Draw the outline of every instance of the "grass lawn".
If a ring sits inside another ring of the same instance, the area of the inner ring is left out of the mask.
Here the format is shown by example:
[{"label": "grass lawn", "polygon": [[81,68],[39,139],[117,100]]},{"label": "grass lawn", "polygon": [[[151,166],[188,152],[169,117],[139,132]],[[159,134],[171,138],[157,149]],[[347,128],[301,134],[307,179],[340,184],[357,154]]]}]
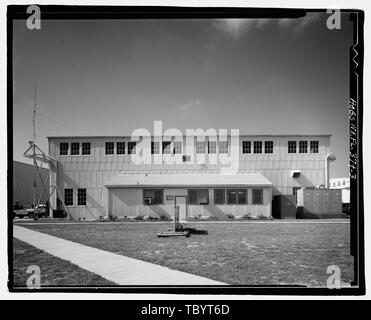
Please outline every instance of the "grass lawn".
[{"label": "grass lawn", "polygon": [[208,235],[192,235],[188,238],[181,237],[173,238],[157,238],[156,233],[171,229],[171,223],[127,223],[99,224],[37,225],[29,225],[25,227],[90,246],[180,270],[230,284],[241,285],[287,285],[326,286],[327,275],[326,270],[329,265],[338,265],[341,270],[342,282],[349,283],[353,277],[353,259],[350,255],[350,223],[269,223],[193,223],[190,227],[208,231]]},{"label": "grass lawn", "polygon": [[80,268],[77,266],[67,261],[57,258],[13,237],[13,257],[14,279],[14,287],[26,287],[27,280],[31,275],[26,272],[28,266],[32,265],[36,265],[40,267],[41,283],[41,287],[44,286],[111,286],[115,284],[99,276]]}]

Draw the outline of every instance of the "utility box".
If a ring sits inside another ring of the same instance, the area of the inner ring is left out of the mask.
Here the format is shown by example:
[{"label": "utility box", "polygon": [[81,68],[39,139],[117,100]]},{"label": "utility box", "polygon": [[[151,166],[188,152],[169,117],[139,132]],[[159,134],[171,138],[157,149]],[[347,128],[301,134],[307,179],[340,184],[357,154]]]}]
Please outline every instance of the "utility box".
[{"label": "utility box", "polygon": [[274,196],[272,210],[272,216],[277,219],[296,219],[296,196],[294,195],[276,195],[278,196]]},{"label": "utility box", "polygon": [[299,218],[342,218],[345,216],[342,212],[342,194],[340,189],[302,189],[297,191],[297,195],[298,215]]}]

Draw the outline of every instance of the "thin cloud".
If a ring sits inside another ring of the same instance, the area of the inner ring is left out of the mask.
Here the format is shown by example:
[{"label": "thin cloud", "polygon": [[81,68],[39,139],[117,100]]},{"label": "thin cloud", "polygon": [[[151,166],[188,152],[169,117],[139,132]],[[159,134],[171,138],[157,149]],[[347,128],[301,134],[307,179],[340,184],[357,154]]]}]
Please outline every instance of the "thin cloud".
[{"label": "thin cloud", "polygon": [[281,19],[220,19],[214,20],[213,26],[218,30],[227,34],[237,39],[252,30],[257,30],[265,28],[268,24],[274,24],[281,28],[288,29],[295,33],[300,32],[315,21],[319,19],[321,13],[307,13],[306,16],[300,18],[294,19],[287,18]]},{"label": "thin cloud", "polygon": [[187,113],[192,109],[197,106],[201,105],[201,104],[200,100],[196,99],[190,101],[185,104],[179,106],[179,109],[184,112]]}]

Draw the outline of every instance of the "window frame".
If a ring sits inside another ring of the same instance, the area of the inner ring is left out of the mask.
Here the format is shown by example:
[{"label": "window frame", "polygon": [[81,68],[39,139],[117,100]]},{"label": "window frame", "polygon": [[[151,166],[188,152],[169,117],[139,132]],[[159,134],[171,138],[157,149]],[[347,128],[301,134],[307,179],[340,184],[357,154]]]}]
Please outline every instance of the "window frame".
[{"label": "window frame", "polygon": [[[80,142],[71,142],[71,156],[80,156]],[[72,147],[76,147],[76,145],[78,146],[77,153],[73,153],[73,150],[77,151],[75,150],[77,149]]]},{"label": "window frame", "polygon": [[[73,192],[73,188],[65,188],[64,191],[64,203],[66,206],[67,207],[73,207],[74,205]],[[66,195],[66,191],[71,191],[71,195],[67,195],[71,197],[71,203],[68,203]]]},{"label": "window frame", "polygon": [[137,142],[135,141],[128,141],[127,146],[127,154],[129,155],[136,154],[136,150]]},{"label": "window frame", "polygon": [[[291,154],[296,154],[297,152],[297,141],[295,140],[289,140],[288,143],[288,153]],[[292,150],[294,144],[295,148],[295,150],[293,153]]]},{"label": "window frame", "polygon": [[183,154],[183,143],[180,141],[174,141],[173,146],[173,154]]},{"label": "window frame", "polygon": [[[160,154],[160,142],[158,141],[151,141],[151,155],[158,154]],[[155,149],[155,144],[158,147],[156,148]],[[156,151],[158,152],[155,152]]]},{"label": "window frame", "polygon": [[[210,192],[208,188],[190,188],[188,189],[187,190],[187,204],[190,205],[210,205]],[[207,191],[207,203],[201,203],[200,200],[200,193],[206,191]],[[195,190],[197,193],[197,202],[195,203],[192,202],[192,204],[190,201],[192,197],[190,196],[190,192],[194,192]]]},{"label": "window frame", "polygon": [[[264,154],[273,154],[274,152],[274,141],[272,140],[266,140],[268,141],[264,141]],[[267,150],[270,151],[272,152],[267,152]],[[269,147],[268,145],[269,143]],[[271,147],[270,145],[271,143]]]},{"label": "window frame", "polygon": [[[70,152],[70,150],[69,143],[67,142],[60,142],[59,145],[59,155],[62,156],[68,156]],[[67,153],[66,154],[62,154],[61,151],[62,150],[61,146],[62,144],[65,145],[67,145],[67,150],[66,148]]]},{"label": "window frame", "polygon": [[[264,189],[262,188],[252,188],[252,205],[264,205]],[[261,192],[261,203],[257,203],[255,202],[254,193],[257,191]]]},{"label": "window frame", "polygon": [[[219,141],[218,145],[219,149],[219,154],[227,154],[228,156],[229,152],[229,145],[228,141],[222,141],[224,140],[220,141]],[[224,149],[225,147],[225,151]]]},{"label": "window frame", "polygon": [[[124,141],[120,141],[116,142],[116,154],[119,155],[125,155],[126,153],[126,142]],[[123,145],[123,150],[122,148]],[[122,152],[119,152],[120,151]]]},{"label": "window frame", "polygon": [[[317,140],[311,140],[310,143],[310,153],[319,153],[319,141]],[[314,144],[316,149],[315,150],[317,151],[312,151],[314,147],[312,145]]]},{"label": "window frame", "polygon": [[205,154],[207,153],[206,146],[206,141],[196,141],[196,154]]},{"label": "window frame", "polygon": [[[81,145],[81,155],[84,156],[91,156],[91,142],[82,142]],[[84,150],[87,150],[85,149],[84,148],[84,144],[86,147],[87,143],[89,146],[89,153],[84,153]]]},{"label": "window frame", "polygon": [[[217,141],[213,140],[214,141],[208,141],[207,144],[207,154],[217,154]],[[212,143],[213,147],[211,148],[210,146]],[[215,152],[210,152],[210,150],[214,151]]]},{"label": "window frame", "polygon": [[251,154],[252,144],[251,146],[251,141],[245,140],[243,141],[242,142],[242,154]]},{"label": "window frame", "polygon": [[[87,203],[87,192],[86,188],[78,188],[77,191],[77,205],[80,207],[85,207]],[[85,204],[81,204],[80,201],[80,192],[83,192],[84,197],[83,197]]]},{"label": "window frame", "polygon": [[[142,199],[143,205],[147,206],[154,205],[163,205],[164,203],[164,189],[160,188],[144,188],[143,190]],[[156,195],[155,193],[159,191],[161,192],[161,202],[155,203],[151,201],[151,204],[145,203],[145,198],[149,198],[150,197],[145,197],[145,192],[152,191],[153,191],[153,198],[151,197],[153,200],[156,199]]]},{"label": "window frame", "polygon": [[171,147],[172,147],[171,142],[172,141],[162,141],[162,154],[173,154],[173,151]]},{"label": "window frame", "polygon": [[[308,141],[306,140],[299,140],[299,152],[300,154],[304,154],[308,153]],[[305,150],[304,147],[302,145],[304,144],[305,146]],[[304,150],[306,151],[303,151]]]},{"label": "window frame", "polygon": [[[248,194],[247,189],[243,189],[239,188],[238,189],[232,188],[228,188],[230,189],[226,189],[226,204],[229,205],[247,205],[248,203]],[[237,194],[242,191],[243,191],[245,196],[245,202],[241,203],[240,203],[239,199],[239,195]],[[230,192],[234,192],[236,193],[235,197],[235,202],[230,202]]]},{"label": "window frame", "polygon": [[[109,156],[113,156],[115,153],[115,143],[113,142],[105,142],[105,155]],[[107,153],[108,149],[108,144],[110,144],[111,145],[112,143],[112,153]]]},{"label": "window frame", "polygon": [[[223,189],[218,188],[214,189],[214,204],[218,205],[222,205],[226,204],[226,190],[224,189]],[[216,199],[217,199],[216,194],[218,192],[223,192],[223,201],[221,202],[217,202]]]},{"label": "window frame", "polygon": [[[253,141],[253,153],[256,154],[262,154],[263,152],[263,141]],[[258,144],[260,144],[260,149],[258,148],[257,147]],[[258,151],[260,150],[260,152],[256,152]]]}]

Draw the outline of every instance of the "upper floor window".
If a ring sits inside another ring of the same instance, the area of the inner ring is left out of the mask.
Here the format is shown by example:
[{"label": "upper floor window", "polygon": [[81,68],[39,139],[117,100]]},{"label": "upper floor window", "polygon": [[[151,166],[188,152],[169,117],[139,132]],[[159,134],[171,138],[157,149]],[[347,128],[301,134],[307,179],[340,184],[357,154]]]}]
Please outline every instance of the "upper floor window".
[{"label": "upper floor window", "polygon": [[163,141],[162,144],[162,153],[165,154],[172,154],[171,146],[171,142],[169,141]]},{"label": "upper floor window", "polygon": [[174,148],[173,150],[175,154],[182,154],[182,142],[180,141],[174,141]]},{"label": "upper floor window", "polygon": [[208,153],[211,154],[216,154],[216,141],[208,141]]},{"label": "upper floor window", "polygon": [[254,153],[257,154],[261,154],[262,152],[262,141],[254,141]]},{"label": "upper floor window", "polygon": [[79,155],[80,153],[80,143],[76,142],[72,142],[74,143],[71,143],[71,155]]},{"label": "upper floor window", "polygon": [[313,153],[318,153],[319,151],[319,141],[310,141],[310,152]]},{"label": "upper floor window", "polygon": [[82,155],[90,155],[91,153],[91,143],[89,142],[83,142],[82,145]]},{"label": "upper floor window", "polygon": [[205,154],[206,152],[206,142],[204,141],[196,141],[196,150],[197,154]]},{"label": "upper floor window", "polygon": [[219,153],[222,154],[227,154],[228,152],[228,141],[219,141]]},{"label": "upper floor window", "polygon": [[269,154],[273,153],[273,141],[265,141],[265,153],[271,153]]},{"label": "upper floor window", "polygon": [[136,143],[135,141],[131,141],[129,142],[128,143],[128,154],[135,154],[136,152]]},{"label": "upper floor window", "polygon": [[158,141],[152,141],[151,144],[151,154],[159,154],[160,152],[159,148],[160,144]]},{"label": "upper floor window", "polygon": [[308,145],[307,141],[299,141],[299,153],[307,153]]},{"label": "upper floor window", "polygon": [[116,146],[117,152],[118,155],[122,155],[125,154],[125,142],[117,142]]},{"label": "upper floor window", "polygon": [[68,155],[69,143],[61,142],[60,145],[60,155]]},{"label": "upper floor window", "polygon": [[296,153],[297,149],[296,141],[288,141],[288,153]]},{"label": "upper floor window", "polygon": [[243,154],[247,154],[251,153],[251,141],[243,141],[242,144],[242,152]]},{"label": "upper floor window", "polygon": [[106,142],[105,145],[105,154],[108,155],[113,155],[114,153],[114,143],[112,142]]}]

